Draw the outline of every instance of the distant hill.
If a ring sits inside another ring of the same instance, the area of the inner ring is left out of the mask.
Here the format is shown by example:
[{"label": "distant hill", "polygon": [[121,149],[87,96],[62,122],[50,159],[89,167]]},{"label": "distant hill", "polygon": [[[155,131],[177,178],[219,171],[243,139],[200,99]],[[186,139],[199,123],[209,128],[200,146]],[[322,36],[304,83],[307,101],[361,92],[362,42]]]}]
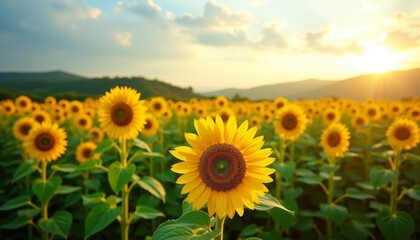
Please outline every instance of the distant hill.
[{"label": "distant hill", "polygon": [[35,99],[42,99],[48,96],[55,96],[59,98],[76,99],[83,99],[89,97],[99,97],[114,86],[128,86],[136,89],[140,92],[143,99],[155,96],[162,96],[168,99],[179,100],[188,100],[194,97],[198,98],[202,98],[202,96],[193,92],[192,89],[188,89],[180,88],[158,80],[150,80],[142,77],[106,78],[87,78],[64,72],[58,72],[34,73],[0,73],[0,99],[13,98],[19,95],[24,94],[30,96]]},{"label": "distant hill", "polygon": [[270,100],[280,96],[293,100],[300,99],[316,99],[324,97],[337,97],[348,98],[360,101],[370,99],[387,99],[394,100],[413,97],[420,97],[420,68],[402,71],[397,71],[381,74],[367,74],[343,80],[331,81],[315,80],[313,79],[294,82],[265,85],[248,89],[225,89],[201,94],[208,97],[222,95],[231,98],[238,94],[242,97],[246,97],[252,100],[261,100],[265,99]]}]

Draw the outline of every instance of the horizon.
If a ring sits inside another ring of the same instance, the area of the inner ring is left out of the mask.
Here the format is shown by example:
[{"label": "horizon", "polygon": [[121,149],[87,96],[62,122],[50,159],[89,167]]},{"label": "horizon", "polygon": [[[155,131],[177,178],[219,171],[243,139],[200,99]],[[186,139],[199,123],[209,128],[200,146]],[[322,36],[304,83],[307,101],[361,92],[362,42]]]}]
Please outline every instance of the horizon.
[{"label": "horizon", "polygon": [[342,3],[326,0],[316,3],[301,0],[287,3],[269,0],[200,1],[188,2],[184,0],[174,3],[163,0],[111,1],[88,0],[60,1],[49,0],[39,3],[25,1],[0,1],[0,49],[2,53],[0,60],[0,72],[44,72],[53,69],[91,78],[96,77],[143,76],[148,79],[157,79],[181,87],[191,87],[199,93],[229,88],[245,89],[265,85],[316,79],[330,81],[346,79],[365,74],[412,69],[420,66],[420,2],[413,0],[403,1],[393,0],[385,2],[377,0],[365,0]]}]

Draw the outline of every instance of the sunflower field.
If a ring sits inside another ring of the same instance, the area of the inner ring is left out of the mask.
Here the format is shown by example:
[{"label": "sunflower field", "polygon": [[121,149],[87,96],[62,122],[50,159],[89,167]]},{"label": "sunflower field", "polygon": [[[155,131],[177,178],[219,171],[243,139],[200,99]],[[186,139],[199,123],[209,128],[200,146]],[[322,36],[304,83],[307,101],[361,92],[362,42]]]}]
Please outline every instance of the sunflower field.
[{"label": "sunflower field", "polygon": [[89,98],[83,101],[47,97],[43,102],[36,102],[26,96],[0,101],[0,213],[0,239],[174,239],[387,239],[420,239],[420,149],[419,145],[420,99],[393,101],[370,100],[361,102],[332,98],[292,101],[280,97],[272,101],[231,101],[222,96],[212,99],[194,99],[184,102],[177,102],[161,97],[142,99],[139,91],[127,87],[114,87],[98,99]]}]

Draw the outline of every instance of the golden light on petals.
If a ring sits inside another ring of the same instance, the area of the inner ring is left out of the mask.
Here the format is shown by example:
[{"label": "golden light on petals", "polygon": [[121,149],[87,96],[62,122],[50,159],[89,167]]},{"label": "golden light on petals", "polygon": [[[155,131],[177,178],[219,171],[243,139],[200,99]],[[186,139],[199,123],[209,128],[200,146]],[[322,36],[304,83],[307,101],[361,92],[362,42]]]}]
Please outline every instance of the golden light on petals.
[{"label": "golden light on petals", "polygon": [[408,150],[416,146],[419,141],[419,137],[420,133],[418,125],[412,120],[408,119],[398,119],[392,123],[389,127],[386,133],[389,145],[393,148],[399,150],[403,149]]},{"label": "golden light on petals", "polygon": [[326,154],[332,157],[341,157],[348,150],[350,142],[350,135],[349,131],[346,126],[340,123],[333,123],[326,128],[323,132],[321,136],[321,144]]}]

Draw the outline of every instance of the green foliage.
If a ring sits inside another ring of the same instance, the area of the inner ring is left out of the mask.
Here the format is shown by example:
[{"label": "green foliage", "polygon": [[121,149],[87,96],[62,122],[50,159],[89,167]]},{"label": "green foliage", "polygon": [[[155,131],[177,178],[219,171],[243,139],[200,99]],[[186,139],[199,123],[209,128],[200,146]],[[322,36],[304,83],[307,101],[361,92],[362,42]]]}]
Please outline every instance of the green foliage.
[{"label": "green foliage", "polygon": [[410,237],[414,231],[414,227],[415,227],[413,219],[410,215],[404,212],[398,212],[395,216],[390,214],[388,211],[384,211],[379,213],[376,219],[378,225],[380,230],[387,240],[401,240],[410,239]]},{"label": "green foliage", "polygon": [[124,185],[128,183],[131,179],[135,171],[135,165],[133,164],[129,164],[129,165],[125,167],[119,162],[113,162],[109,168],[108,173],[108,180],[111,187],[114,192],[117,193],[124,187]]},{"label": "green foliage", "polygon": [[53,216],[50,218],[46,220],[44,219],[40,219],[37,224],[42,231],[61,236],[65,238],[67,238],[70,228],[72,224],[73,218],[71,214],[69,212],[60,210],[60,211],[55,212]]},{"label": "green foliage", "polygon": [[109,204],[99,204],[92,209],[87,216],[85,224],[85,237],[88,237],[93,235],[101,231],[111,224],[117,217],[121,212],[121,208],[118,208]]},{"label": "green foliage", "polygon": [[48,201],[52,198],[56,191],[60,186],[62,181],[61,177],[57,176],[54,176],[53,178],[44,182],[39,178],[34,181],[32,185],[32,190],[33,192],[38,198],[42,203],[46,203]]}]

